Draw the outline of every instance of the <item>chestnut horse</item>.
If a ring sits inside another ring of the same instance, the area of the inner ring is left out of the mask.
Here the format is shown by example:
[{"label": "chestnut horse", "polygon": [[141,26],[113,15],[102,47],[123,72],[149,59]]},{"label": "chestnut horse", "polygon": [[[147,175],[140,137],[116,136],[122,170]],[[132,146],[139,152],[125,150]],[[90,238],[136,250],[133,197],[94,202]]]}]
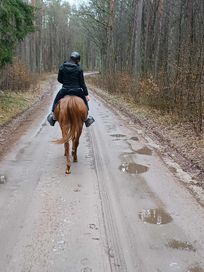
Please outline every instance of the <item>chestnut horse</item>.
[{"label": "chestnut horse", "polygon": [[61,99],[55,110],[55,114],[57,121],[58,121],[61,128],[62,134],[62,138],[58,140],[55,141],[55,143],[62,144],[64,144],[65,150],[65,154],[67,163],[66,174],[70,174],[71,172],[70,167],[71,169],[70,150],[70,141],[72,141],[72,151],[73,161],[77,163],[77,150],[79,143],[79,139],[81,135],[84,122],[87,119],[88,111],[87,107],[82,99],[76,96],[66,96],[62,99]]}]

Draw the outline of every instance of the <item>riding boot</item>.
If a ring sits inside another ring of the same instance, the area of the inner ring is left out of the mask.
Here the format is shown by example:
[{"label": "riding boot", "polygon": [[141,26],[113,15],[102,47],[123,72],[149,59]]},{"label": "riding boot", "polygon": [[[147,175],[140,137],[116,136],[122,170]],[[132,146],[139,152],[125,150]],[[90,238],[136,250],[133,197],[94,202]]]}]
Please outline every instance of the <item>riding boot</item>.
[{"label": "riding boot", "polygon": [[54,126],[56,121],[56,120],[55,116],[53,112],[52,112],[47,116],[47,120],[51,126]]},{"label": "riding boot", "polygon": [[93,122],[94,124],[95,120],[92,116],[89,116],[85,122],[86,127],[89,127]]}]

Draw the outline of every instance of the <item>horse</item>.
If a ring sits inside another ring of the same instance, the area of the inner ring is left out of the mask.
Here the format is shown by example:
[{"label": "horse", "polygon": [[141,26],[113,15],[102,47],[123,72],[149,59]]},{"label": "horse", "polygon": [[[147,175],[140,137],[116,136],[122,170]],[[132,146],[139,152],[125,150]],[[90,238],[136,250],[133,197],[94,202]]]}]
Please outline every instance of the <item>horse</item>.
[{"label": "horse", "polygon": [[74,96],[66,96],[62,99],[61,99],[54,112],[56,117],[56,119],[59,123],[61,130],[62,134],[62,138],[55,141],[53,141],[57,144],[64,144],[66,160],[67,167],[66,168],[66,174],[70,174],[71,172],[70,146],[70,141],[72,141],[72,151],[73,161],[78,162],[77,151],[79,144],[79,139],[81,135],[84,122],[87,118],[88,114],[88,109],[84,102],[80,97]]}]

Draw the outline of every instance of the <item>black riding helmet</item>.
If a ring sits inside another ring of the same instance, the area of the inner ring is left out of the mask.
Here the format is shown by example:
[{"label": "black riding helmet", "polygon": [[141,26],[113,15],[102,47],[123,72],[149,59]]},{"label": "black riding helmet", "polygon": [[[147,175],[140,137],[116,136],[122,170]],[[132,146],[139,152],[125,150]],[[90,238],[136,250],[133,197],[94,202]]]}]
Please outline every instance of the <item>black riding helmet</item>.
[{"label": "black riding helmet", "polygon": [[72,60],[76,61],[80,61],[80,54],[79,53],[74,51],[74,52],[71,53],[70,58]]}]

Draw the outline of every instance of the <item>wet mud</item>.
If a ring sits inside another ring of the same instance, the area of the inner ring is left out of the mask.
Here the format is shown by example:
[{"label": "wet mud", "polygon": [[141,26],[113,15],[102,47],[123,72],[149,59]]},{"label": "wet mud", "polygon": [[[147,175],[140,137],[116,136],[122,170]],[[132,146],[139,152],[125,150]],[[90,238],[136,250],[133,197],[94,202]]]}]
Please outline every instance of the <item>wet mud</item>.
[{"label": "wet mud", "polygon": [[139,216],[140,220],[144,223],[154,224],[158,225],[167,224],[171,222],[173,220],[171,216],[166,212],[162,209],[144,209],[143,211],[139,213]]},{"label": "wet mud", "polygon": [[174,240],[170,240],[167,245],[169,247],[173,249],[184,250],[196,252],[196,250],[193,246],[193,245],[188,242],[180,241],[176,240],[172,239]]},{"label": "wet mud", "polygon": [[187,272],[204,272],[204,269],[198,266],[194,267],[189,268]]}]

